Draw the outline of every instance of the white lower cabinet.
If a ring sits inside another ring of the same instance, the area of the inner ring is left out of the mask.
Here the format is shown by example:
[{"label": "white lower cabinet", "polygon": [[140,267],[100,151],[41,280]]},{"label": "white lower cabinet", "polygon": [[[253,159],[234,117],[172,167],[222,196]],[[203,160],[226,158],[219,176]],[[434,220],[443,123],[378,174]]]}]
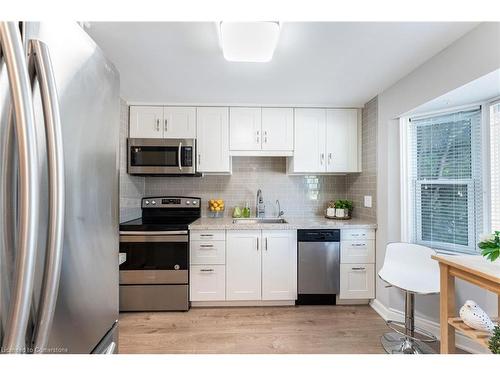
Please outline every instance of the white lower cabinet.
[{"label": "white lower cabinet", "polygon": [[262,253],[262,300],[295,300],[297,297],[297,246],[296,231],[282,230],[262,230],[262,237],[264,249]]},{"label": "white lower cabinet", "polygon": [[340,299],[369,299],[374,298],[374,291],[375,287],[374,278],[374,264],[341,264],[340,269]]},{"label": "white lower cabinet", "polygon": [[261,255],[262,247],[260,230],[236,230],[238,231],[228,230],[227,235],[226,270],[226,300],[261,300]]},{"label": "white lower cabinet", "polygon": [[192,265],[190,268],[190,291],[191,301],[225,301],[225,265]]},{"label": "white lower cabinet", "polygon": [[284,230],[229,230],[227,234],[226,265],[226,300],[245,300],[249,301],[256,300],[295,300],[297,291],[296,281],[297,277],[297,263],[296,258],[297,254],[296,231]]},{"label": "white lower cabinet", "polygon": [[343,229],[341,232],[341,242],[340,289],[339,298],[343,300],[356,299],[370,299],[375,298],[375,231],[372,229]]}]

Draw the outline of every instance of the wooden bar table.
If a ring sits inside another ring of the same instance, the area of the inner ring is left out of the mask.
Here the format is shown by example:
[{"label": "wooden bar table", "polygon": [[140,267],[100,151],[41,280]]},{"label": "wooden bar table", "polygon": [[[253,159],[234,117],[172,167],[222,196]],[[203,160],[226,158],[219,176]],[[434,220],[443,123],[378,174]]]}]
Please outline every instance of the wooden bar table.
[{"label": "wooden bar table", "polygon": [[[498,316],[500,316],[500,262],[491,262],[481,256],[465,255],[456,256],[448,255],[436,255],[431,257],[439,262],[440,272],[440,323],[441,341],[440,348],[441,354],[450,354],[455,352],[455,331],[459,331],[487,348],[488,346],[489,335],[485,332],[474,330],[463,323],[456,310],[455,291],[455,278],[461,279],[497,294],[498,304]],[[497,316],[494,320],[499,321]]]}]

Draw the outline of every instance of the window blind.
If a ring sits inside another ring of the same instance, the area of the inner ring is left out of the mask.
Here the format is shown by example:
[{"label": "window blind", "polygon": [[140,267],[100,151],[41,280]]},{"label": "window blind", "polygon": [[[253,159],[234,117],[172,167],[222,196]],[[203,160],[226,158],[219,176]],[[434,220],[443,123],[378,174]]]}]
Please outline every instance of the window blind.
[{"label": "window blind", "polygon": [[414,198],[414,217],[416,242],[435,248],[460,252],[476,252],[476,244],[482,223],[481,141],[481,108],[429,117],[411,119],[411,162],[412,194]]},{"label": "window blind", "polygon": [[491,230],[500,230],[500,102],[490,106],[490,161],[491,168],[490,172],[491,188]]}]

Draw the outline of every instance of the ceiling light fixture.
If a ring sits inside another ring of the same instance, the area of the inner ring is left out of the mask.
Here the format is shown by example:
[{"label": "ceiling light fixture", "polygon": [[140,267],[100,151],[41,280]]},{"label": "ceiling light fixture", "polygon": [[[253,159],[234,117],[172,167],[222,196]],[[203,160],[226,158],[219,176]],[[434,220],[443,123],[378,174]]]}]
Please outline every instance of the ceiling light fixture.
[{"label": "ceiling light fixture", "polygon": [[280,30],[280,22],[263,22],[220,22],[220,40],[223,52],[224,58],[229,61],[240,62],[267,62],[271,60],[279,38]]}]

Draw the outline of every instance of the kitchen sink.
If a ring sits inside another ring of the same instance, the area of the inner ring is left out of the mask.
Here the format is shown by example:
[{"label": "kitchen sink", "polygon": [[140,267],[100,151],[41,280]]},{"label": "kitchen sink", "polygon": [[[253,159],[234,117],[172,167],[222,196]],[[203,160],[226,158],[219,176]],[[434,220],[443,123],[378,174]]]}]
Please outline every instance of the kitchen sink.
[{"label": "kitchen sink", "polygon": [[237,219],[233,219],[233,224],[284,224],[288,223],[285,219],[281,218],[235,218]]}]

